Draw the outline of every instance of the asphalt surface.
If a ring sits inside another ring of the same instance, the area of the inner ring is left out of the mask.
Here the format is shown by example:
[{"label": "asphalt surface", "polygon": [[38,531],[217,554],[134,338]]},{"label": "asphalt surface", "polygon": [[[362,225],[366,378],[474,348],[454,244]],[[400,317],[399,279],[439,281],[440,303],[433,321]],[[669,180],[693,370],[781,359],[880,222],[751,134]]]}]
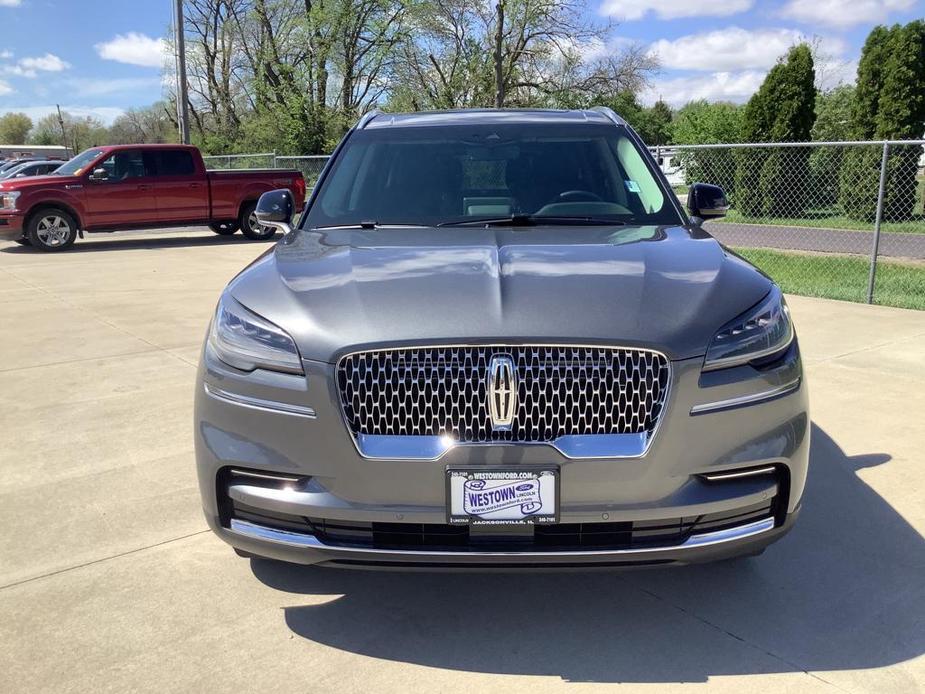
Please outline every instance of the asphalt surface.
[{"label": "asphalt surface", "polygon": [[204,528],[196,485],[192,447],[192,388],[201,340],[221,287],[267,246],[197,231],[93,237],[63,255],[43,254],[0,241],[0,406],[3,410],[0,494],[0,692],[450,692],[647,691],[922,693],[925,680],[925,426],[925,312],[788,296],[806,361],[813,416],[811,471],[801,516],[793,532],[757,559],[681,569],[623,573],[475,574],[381,573],[293,567],[269,561],[241,559]]},{"label": "asphalt surface", "polygon": [[[871,253],[874,235],[872,231],[861,231],[730,223],[708,223],[704,226],[713,236],[726,245],[737,247],[755,247],[790,250],[867,255]],[[881,232],[878,252],[881,257],[916,259],[925,259],[925,228],[922,233]]]}]

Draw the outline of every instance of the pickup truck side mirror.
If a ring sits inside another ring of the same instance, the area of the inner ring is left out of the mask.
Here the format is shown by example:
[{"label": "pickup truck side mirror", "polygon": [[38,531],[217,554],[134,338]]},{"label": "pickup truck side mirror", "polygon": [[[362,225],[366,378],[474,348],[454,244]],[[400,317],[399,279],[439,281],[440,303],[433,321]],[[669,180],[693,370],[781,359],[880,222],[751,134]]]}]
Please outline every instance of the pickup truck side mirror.
[{"label": "pickup truck side mirror", "polygon": [[702,220],[718,218],[725,216],[729,207],[725,192],[718,186],[702,183],[695,183],[689,188],[687,204],[690,214]]},{"label": "pickup truck side mirror", "polygon": [[99,182],[108,180],[108,171],[104,168],[97,168],[90,174],[89,179],[90,181]]},{"label": "pickup truck side mirror", "polygon": [[262,194],[258,201],[255,211],[256,216],[260,224],[274,228],[287,234],[292,230],[290,226],[294,210],[292,194],[286,189],[278,189]]}]

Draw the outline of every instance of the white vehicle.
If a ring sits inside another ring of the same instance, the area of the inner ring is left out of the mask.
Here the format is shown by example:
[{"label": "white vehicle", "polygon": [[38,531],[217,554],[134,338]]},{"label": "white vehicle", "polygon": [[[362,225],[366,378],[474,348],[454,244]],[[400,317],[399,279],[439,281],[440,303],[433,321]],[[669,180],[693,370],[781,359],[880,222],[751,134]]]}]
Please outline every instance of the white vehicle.
[{"label": "white vehicle", "polygon": [[55,145],[28,145],[20,144],[16,145],[12,144],[0,144],[0,158],[5,160],[30,158],[38,160],[61,159],[63,163],[74,155],[68,147]]}]

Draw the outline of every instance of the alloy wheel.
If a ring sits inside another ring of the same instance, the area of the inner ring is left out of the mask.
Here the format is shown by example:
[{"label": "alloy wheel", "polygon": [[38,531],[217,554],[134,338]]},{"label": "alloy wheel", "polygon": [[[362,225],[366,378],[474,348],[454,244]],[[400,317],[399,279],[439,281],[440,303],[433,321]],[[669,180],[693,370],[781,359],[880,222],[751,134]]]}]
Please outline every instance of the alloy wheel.
[{"label": "alloy wheel", "polygon": [[56,215],[49,215],[41,219],[37,226],[37,235],[44,245],[51,247],[56,247],[64,245],[69,240],[72,230],[70,225],[63,217]]}]

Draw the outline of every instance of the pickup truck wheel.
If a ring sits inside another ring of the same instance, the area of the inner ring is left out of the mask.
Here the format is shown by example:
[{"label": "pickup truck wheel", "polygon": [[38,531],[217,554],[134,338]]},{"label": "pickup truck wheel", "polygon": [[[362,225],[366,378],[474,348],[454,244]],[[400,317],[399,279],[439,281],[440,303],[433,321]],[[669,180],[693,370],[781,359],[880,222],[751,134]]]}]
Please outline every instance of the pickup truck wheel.
[{"label": "pickup truck wheel", "polygon": [[209,228],[215,233],[221,235],[232,235],[238,231],[239,225],[236,220],[231,220],[227,221],[217,222],[209,224]]},{"label": "pickup truck wheel", "polygon": [[77,236],[77,222],[69,213],[57,208],[47,208],[39,211],[30,218],[27,224],[27,238],[33,246],[43,251],[54,252],[65,250],[73,244]]},{"label": "pickup truck wheel", "polygon": [[266,240],[274,236],[275,232],[275,228],[261,225],[257,219],[255,212],[256,208],[256,202],[250,202],[243,206],[239,220],[242,232],[247,239],[256,240]]}]

